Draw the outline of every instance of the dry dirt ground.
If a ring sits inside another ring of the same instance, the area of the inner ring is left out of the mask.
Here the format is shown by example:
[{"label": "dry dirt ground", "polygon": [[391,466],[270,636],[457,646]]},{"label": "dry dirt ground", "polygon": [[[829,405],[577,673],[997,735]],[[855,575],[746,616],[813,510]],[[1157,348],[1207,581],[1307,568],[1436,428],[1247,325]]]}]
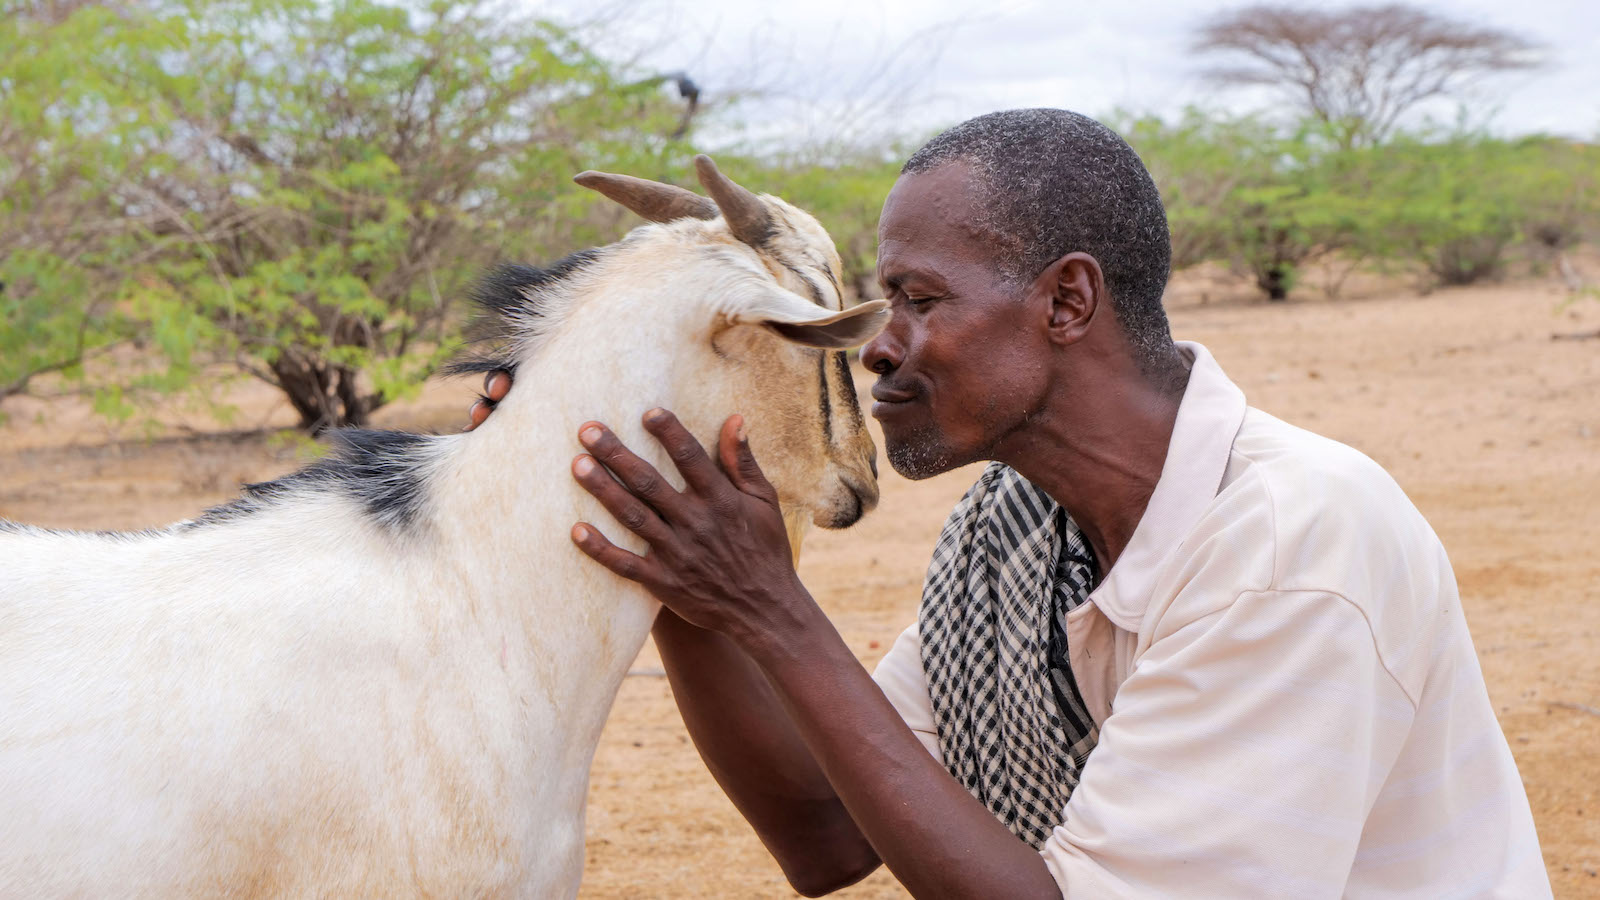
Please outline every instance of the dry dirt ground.
[{"label": "dry dirt ground", "polygon": [[[1191,279],[1172,291],[1174,333],[1207,344],[1256,407],[1352,445],[1387,467],[1431,521],[1451,553],[1492,698],[1524,776],[1558,897],[1600,896],[1600,502],[1600,340],[1552,340],[1552,335],[1600,329],[1600,302],[1563,303],[1555,287],[1533,282],[1439,292],[1422,298],[1404,290],[1361,299],[1269,305],[1239,300],[1237,289]],[[71,400],[13,402],[11,424],[0,428],[0,517],[60,527],[127,528],[181,519],[230,496],[238,482],[272,477],[296,465],[297,449],[261,429],[288,423],[288,411],[262,389],[236,391],[241,432],[219,433],[203,419],[174,412],[153,441],[111,431]],[[652,649],[648,645],[622,689],[593,768],[585,898],[791,897],[777,869],[705,771],[684,733]],[[923,571],[941,521],[973,476],[970,470],[914,484],[886,472],[881,507],[851,531],[812,534],[801,566],[804,578],[865,665],[871,666],[914,615]],[[462,422],[471,386],[445,382],[381,413],[380,425],[451,430]],[[882,871],[843,895],[860,899],[905,896],[893,878]]]}]

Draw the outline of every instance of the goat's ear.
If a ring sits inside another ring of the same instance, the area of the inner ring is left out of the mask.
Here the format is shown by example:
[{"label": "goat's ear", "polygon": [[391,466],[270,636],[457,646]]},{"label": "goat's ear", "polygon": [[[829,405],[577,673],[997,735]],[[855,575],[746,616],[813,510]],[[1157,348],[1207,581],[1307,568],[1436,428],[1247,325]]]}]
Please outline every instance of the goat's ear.
[{"label": "goat's ear", "polygon": [[839,311],[827,309],[810,302],[789,291],[773,287],[744,305],[731,318],[739,323],[764,325],[790,341],[812,347],[835,350],[855,348],[871,340],[887,325],[890,315],[888,301],[873,300]]}]

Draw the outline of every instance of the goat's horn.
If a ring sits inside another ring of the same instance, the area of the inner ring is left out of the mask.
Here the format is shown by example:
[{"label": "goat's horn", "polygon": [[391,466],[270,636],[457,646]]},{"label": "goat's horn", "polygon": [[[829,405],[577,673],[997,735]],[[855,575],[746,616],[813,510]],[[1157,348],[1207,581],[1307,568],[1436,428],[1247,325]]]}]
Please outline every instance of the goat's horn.
[{"label": "goat's horn", "polygon": [[680,187],[630,176],[592,171],[584,171],[573,178],[579,185],[596,191],[651,222],[667,222],[686,217],[713,219],[719,214],[718,206],[712,200]]},{"label": "goat's horn", "polygon": [[757,248],[771,237],[773,227],[769,209],[756,195],[724,176],[709,156],[702,154],[696,156],[694,161],[699,180],[715,202],[727,222],[730,232],[741,241]]}]

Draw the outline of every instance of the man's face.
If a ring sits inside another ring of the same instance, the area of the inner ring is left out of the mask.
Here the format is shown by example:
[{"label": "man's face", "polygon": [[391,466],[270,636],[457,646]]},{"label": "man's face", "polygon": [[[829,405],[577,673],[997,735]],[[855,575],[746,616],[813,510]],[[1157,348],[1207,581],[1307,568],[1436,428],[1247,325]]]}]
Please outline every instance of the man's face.
[{"label": "man's face", "polygon": [[863,364],[879,374],[871,413],[883,426],[888,458],[898,473],[912,479],[924,478],[991,456],[997,445],[1023,425],[1041,405],[1048,378],[1049,349],[1037,304],[1029,301],[1029,285],[1008,283],[994,261],[996,237],[979,226],[971,173],[959,162],[900,178],[886,199],[879,225],[878,279],[894,311],[887,329],[862,349]]}]

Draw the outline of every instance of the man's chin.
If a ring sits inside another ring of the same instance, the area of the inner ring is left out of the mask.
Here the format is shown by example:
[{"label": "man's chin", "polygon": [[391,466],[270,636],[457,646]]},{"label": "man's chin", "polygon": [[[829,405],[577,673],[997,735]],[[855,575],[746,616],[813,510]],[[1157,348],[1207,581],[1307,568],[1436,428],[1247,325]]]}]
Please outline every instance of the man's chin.
[{"label": "man's chin", "polygon": [[891,466],[899,475],[909,480],[922,480],[953,470],[963,464],[955,454],[933,435],[915,435],[900,439],[891,436],[885,431],[885,451]]}]

